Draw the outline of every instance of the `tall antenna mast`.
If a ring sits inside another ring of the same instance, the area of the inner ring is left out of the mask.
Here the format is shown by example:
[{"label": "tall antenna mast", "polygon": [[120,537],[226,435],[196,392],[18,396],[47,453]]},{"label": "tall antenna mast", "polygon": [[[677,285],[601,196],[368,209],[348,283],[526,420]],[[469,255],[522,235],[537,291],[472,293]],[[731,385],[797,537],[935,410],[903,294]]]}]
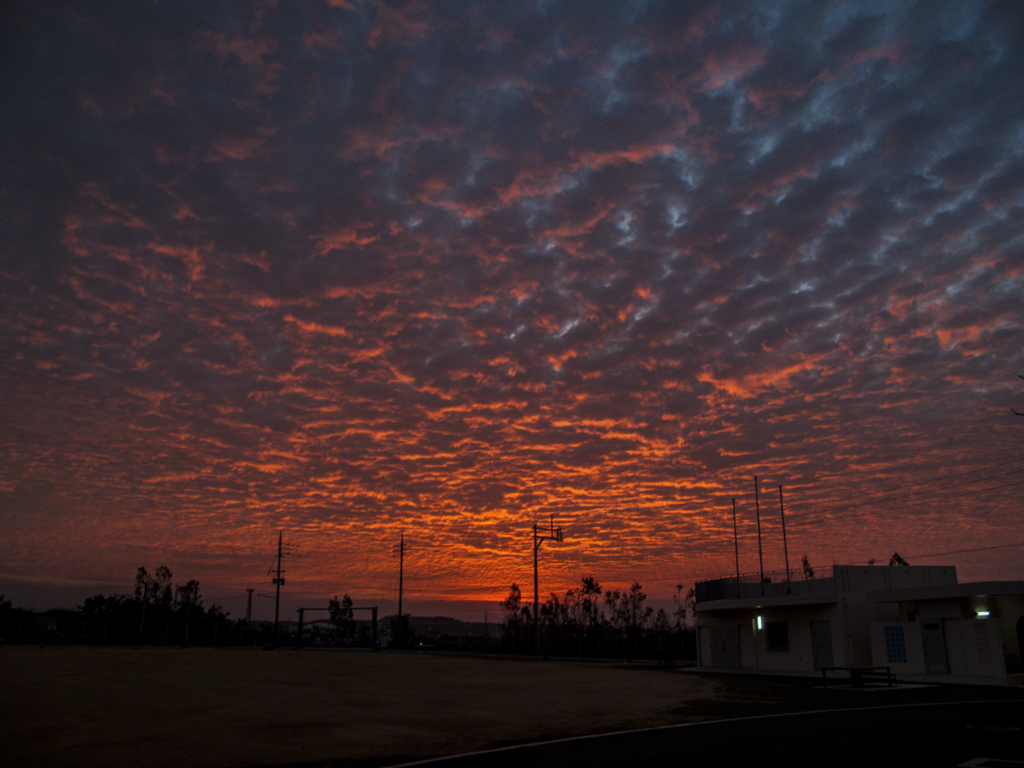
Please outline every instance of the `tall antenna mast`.
[{"label": "tall antenna mast", "polygon": [[762,547],[761,530],[759,512],[758,483],[757,476],[754,476],[755,486],[755,502],[757,519],[758,541],[761,589],[761,595],[764,595],[764,578],[763,555]]},{"label": "tall antenna mast", "polygon": [[404,647],[403,605],[404,569],[404,530],[400,535],[399,555],[400,559],[400,575],[399,588],[398,611],[398,622],[397,626],[399,637],[398,639],[400,648]]},{"label": "tall antenna mast", "polygon": [[787,592],[789,591],[790,575],[789,571],[788,550],[786,535],[782,487],[780,484],[779,489],[781,518],[786,570]]},{"label": "tall antenna mast", "polygon": [[737,597],[740,597],[740,572],[738,552],[738,530],[737,525],[736,502],[735,497],[732,500],[733,513],[734,533],[735,563],[736,571]]}]

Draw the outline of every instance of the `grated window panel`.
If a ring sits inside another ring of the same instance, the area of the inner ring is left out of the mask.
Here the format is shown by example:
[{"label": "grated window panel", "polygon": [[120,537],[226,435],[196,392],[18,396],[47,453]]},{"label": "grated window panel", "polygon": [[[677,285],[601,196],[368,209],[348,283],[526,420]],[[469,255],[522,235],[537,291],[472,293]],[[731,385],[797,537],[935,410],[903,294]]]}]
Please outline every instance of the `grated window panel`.
[{"label": "grated window panel", "polygon": [[893,664],[904,664],[908,663],[907,653],[903,626],[884,626],[886,652],[888,663]]},{"label": "grated window panel", "polygon": [[992,645],[988,627],[990,626],[985,622],[975,622],[974,627],[975,633],[975,637],[979,663],[985,665],[991,665],[995,662],[993,660]]}]

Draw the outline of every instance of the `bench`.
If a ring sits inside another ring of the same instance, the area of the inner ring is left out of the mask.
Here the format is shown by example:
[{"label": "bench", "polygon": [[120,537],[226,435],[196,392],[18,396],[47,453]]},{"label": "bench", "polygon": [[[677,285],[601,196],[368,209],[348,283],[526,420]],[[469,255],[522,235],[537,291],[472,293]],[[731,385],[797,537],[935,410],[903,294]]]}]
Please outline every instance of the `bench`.
[{"label": "bench", "polygon": [[[830,681],[829,672],[845,672],[852,687],[857,688],[862,688],[871,683],[884,683],[888,686],[896,685],[896,679],[889,666],[879,667],[833,667],[822,667],[823,685],[827,687]],[[834,681],[837,678],[830,678]]]}]

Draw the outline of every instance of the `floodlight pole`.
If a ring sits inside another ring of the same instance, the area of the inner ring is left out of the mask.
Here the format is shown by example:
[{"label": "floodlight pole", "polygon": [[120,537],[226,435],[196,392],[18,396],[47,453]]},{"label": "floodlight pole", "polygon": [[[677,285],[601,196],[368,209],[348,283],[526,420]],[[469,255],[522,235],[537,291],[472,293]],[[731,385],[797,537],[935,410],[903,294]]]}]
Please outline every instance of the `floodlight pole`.
[{"label": "floodlight pole", "polygon": [[[559,542],[564,541],[561,527],[556,528],[553,524],[553,514],[548,529],[540,529],[538,525],[534,523],[533,530],[534,577],[534,607],[533,616],[535,649],[539,651],[539,589],[538,566],[538,552],[542,542],[548,539]],[[542,530],[545,535],[540,535]]]}]

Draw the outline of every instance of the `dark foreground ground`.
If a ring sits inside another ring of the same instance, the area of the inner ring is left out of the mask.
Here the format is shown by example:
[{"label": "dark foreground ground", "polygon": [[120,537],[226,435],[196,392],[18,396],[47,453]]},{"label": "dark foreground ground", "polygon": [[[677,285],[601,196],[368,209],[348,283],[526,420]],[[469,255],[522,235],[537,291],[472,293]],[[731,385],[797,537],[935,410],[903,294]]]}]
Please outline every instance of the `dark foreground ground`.
[{"label": "dark foreground ground", "polygon": [[[817,687],[817,680],[695,674],[674,667],[357,652],[221,650],[46,649],[2,648],[0,652],[0,716],[4,738],[0,759],[2,766],[97,766],[243,768],[253,766],[325,766],[369,768],[526,743],[656,726],[796,712],[898,705],[1024,699],[1020,688],[927,687],[863,690]],[[857,733],[849,727],[829,721],[808,731]],[[799,741],[789,737],[775,748],[797,750]],[[747,741],[725,738],[728,747]]]},{"label": "dark foreground ground", "polygon": [[990,768],[1024,766],[1024,702],[994,702],[888,706],[748,718],[692,724],[559,741],[444,759],[430,763],[437,768],[510,768],[527,765],[533,768],[563,768],[568,765],[584,765],[588,768],[612,768],[640,763],[651,765],[673,765],[685,762],[700,765],[755,765],[764,767],[809,768],[820,766],[986,766]]}]

